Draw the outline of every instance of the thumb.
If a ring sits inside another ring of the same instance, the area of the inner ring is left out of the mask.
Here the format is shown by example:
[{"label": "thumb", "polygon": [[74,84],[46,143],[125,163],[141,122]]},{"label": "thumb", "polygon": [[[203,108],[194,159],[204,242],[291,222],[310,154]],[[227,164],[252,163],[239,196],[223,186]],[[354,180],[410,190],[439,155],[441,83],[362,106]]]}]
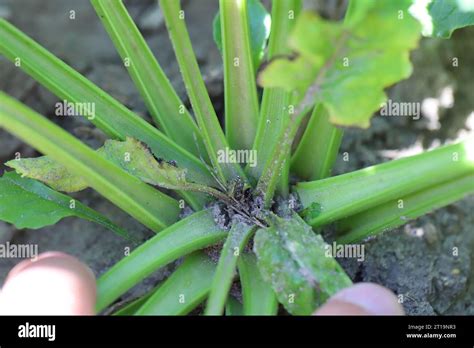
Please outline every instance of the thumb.
[{"label": "thumb", "polygon": [[384,287],[373,283],[358,283],[351,287],[342,290],[329,299],[327,303],[325,304],[314,313],[316,315],[404,315],[404,311],[397,298],[391,291]]}]

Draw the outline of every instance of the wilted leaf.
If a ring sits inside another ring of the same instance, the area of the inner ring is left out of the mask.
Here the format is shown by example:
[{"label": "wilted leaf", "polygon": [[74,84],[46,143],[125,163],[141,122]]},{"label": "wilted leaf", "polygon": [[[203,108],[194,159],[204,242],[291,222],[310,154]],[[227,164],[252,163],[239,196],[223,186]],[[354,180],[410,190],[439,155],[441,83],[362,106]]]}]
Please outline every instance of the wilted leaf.
[{"label": "wilted leaf", "polygon": [[143,181],[150,184],[171,189],[180,189],[186,186],[185,175],[186,170],[178,168],[173,164],[160,159],[156,159],[145,145],[136,139],[128,138],[123,142],[111,140],[106,141],[103,147],[98,150],[105,158],[112,162],[131,174],[137,177]]},{"label": "wilted leaf", "polygon": [[423,29],[423,34],[427,36],[446,38],[450,38],[454,30],[468,26],[474,25],[474,0],[416,0],[410,10],[411,13],[422,23]]},{"label": "wilted leaf", "polygon": [[[247,8],[248,16],[250,42],[253,65],[255,70],[257,70],[261,63],[270,33],[270,27],[271,19],[270,15],[260,1],[261,0],[248,0]],[[220,14],[217,13],[213,22],[213,34],[214,40],[219,50],[222,52],[222,42],[221,27]]]},{"label": "wilted leaf", "polygon": [[[178,168],[172,164],[155,158],[144,144],[133,138],[127,138],[126,141],[107,140],[102,148],[97,150],[103,157],[145,182],[154,185],[171,189],[183,189],[187,184],[185,178],[185,169]],[[14,169],[21,175],[39,180],[47,184],[54,189],[66,192],[74,192],[82,190],[88,187],[87,181],[78,176],[72,171],[52,160],[46,156],[43,157],[13,160],[4,164]]]},{"label": "wilted leaf", "polygon": [[46,184],[55,190],[66,192],[76,192],[84,189],[88,187],[87,183],[83,179],[72,172],[62,165],[46,156],[34,158],[18,159],[10,161],[4,164],[14,169],[23,176],[38,180]]},{"label": "wilted leaf", "polygon": [[368,127],[370,118],[386,99],[384,88],[409,76],[413,70],[409,60],[409,51],[417,46],[420,34],[419,24],[407,11],[411,0],[390,1],[358,0],[352,16],[345,22],[333,22],[320,18],[316,13],[306,12],[300,15],[290,38],[290,46],[298,54],[297,58],[280,58],[273,61],[259,74],[259,83],[265,87],[280,87],[289,90],[298,90],[301,99],[309,89],[314,93],[314,103],[321,102],[328,112],[331,122],[338,125]]},{"label": "wilted leaf", "polygon": [[326,244],[320,235],[315,234],[310,227],[295,214],[291,219],[283,219],[275,216],[271,227],[258,230],[254,240],[254,250],[258,258],[258,265],[263,278],[272,284],[274,290],[279,300],[292,315],[307,315],[311,313],[331,296],[340,290],[352,284],[349,278],[334,258],[327,253]]},{"label": "wilted leaf", "polygon": [[127,232],[114,224],[99,213],[66,195],[57,192],[37,181],[30,179],[21,177],[17,174],[13,172],[6,172],[0,179],[0,219],[15,225],[19,229],[26,228],[35,229],[54,224],[63,218],[67,217],[74,216],[97,223],[111,230],[124,237],[129,238]]}]

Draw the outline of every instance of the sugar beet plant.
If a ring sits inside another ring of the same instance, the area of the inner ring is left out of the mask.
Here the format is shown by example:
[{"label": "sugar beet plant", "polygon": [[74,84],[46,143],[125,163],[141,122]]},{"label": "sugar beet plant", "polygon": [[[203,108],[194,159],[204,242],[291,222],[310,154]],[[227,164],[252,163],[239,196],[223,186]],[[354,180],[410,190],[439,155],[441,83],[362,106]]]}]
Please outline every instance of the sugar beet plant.
[{"label": "sugar beet plant", "polygon": [[[17,158],[5,163],[16,171],[5,172],[0,181],[0,218],[20,228],[38,228],[55,223],[63,217],[76,216],[100,223],[133,242],[134,236],[98,213],[64,194],[90,187],[157,234],[139,246],[98,278],[97,312],[105,310],[125,292],[164,265],[182,258],[174,273],[154,290],[120,309],[116,314],[187,314],[203,303],[204,314],[276,314],[280,303],[290,314],[309,314],[334,293],[352,282],[328,251],[319,229],[332,222],[336,229],[336,243],[357,243],[474,192],[474,141],[470,139],[417,155],[330,178],[345,127],[368,127],[372,116],[387,99],[383,89],[411,75],[409,52],[417,47],[423,27],[410,13],[411,0],[381,1],[351,0],[343,21],[326,20],[313,12],[303,11],[300,0],[274,0],[269,14],[258,0],[222,0],[214,22],[214,39],[221,52],[224,66],[225,125],[222,129],[200,73],[185,23],[187,14],[181,9],[179,0],[159,1],[188,95],[192,113],[179,98],[120,0],[91,0],[93,6],[116,47],[156,126],[145,121],[5,20],[0,21],[0,52],[64,101],[64,109],[83,107],[81,114],[111,138],[95,151],[44,117],[4,93],[0,94],[0,126],[28,143],[46,156],[29,159]],[[426,8],[417,3],[414,7],[430,18],[423,29],[433,36],[449,37],[453,30],[474,23],[472,1],[433,0]],[[240,284],[242,300],[230,295],[233,283]],[[243,155],[248,163],[239,163]]]}]

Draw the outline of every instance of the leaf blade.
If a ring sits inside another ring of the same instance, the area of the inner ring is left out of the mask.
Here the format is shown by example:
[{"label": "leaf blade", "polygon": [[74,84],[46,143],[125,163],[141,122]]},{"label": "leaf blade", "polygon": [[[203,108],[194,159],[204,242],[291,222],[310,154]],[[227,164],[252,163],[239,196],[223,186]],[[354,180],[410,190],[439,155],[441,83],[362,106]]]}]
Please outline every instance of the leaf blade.
[{"label": "leaf blade", "polygon": [[474,25],[474,3],[470,0],[433,0],[429,1],[423,0],[415,0],[410,10],[413,16],[419,20],[423,27],[423,35],[433,37],[446,39],[450,38],[452,34],[455,30],[469,26]]},{"label": "leaf blade", "polygon": [[0,91],[0,126],[23,140],[66,167],[77,172],[89,185],[106,198],[149,228],[157,232],[178,219],[179,209],[177,201],[147,185],[131,175],[125,172],[115,165],[105,160],[91,149],[68,133],[47,119],[4,93]]},{"label": "leaf blade", "polygon": [[208,157],[198,128],[190,114],[178,96],[129,14],[122,1],[100,0],[90,0],[93,6],[123,60],[128,59],[127,69],[142,97],[155,122],[161,126],[165,134],[181,146],[197,156]]},{"label": "leaf blade", "polygon": [[[384,88],[409,76],[413,70],[409,60],[409,51],[417,46],[419,38],[419,26],[416,20],[408,15],[408,10],[411,0],[402,0],[395,2],[379,2],[372,0],[363,0],[373,5],[367,11],[363,21],[342,23],[324,20],[315,14],[306,12],[300,16],[290,39],[291,46],[300,55],[295,59],[280,59],[273,61],[258,78],[265,87],[281,87],[290,90],[297,90],[301,97],[312,88],[315,92],[309,95],[314,103],[321,102],[328,111],[330,120],[334,125],[368,127],[371,116],[386,99]],[[387,37],[391,38],[388,42]]]},{"label": "leaf blade", "polygon": [[263,280],[258,268],[255,254],[245,253],[238,259],[238,267],[242,289],[243,303],[243,315],[276,315],[278,310],[278,301],[273,290],[270,285]]},{"label": "leaf blade", "polygon": [[300,103],[294,114],[291,114],[289,122],[279,132],[276,143],[265,163],[262,173],[258,181],[256,191],[263,198],[265,207],[269,207],[271,205],[277,186],[282,176],[289,172],[289,162],[292,145],[300,125],[308,109],[305,105],[305,103]]},{"label": "leaf blade", "polygon": [[34,179],[46,184],[55,190],[70,193],[80,191],[88,187],[87,182],[68,168],[47,156],[40,156],[42,157],[30,158],[20,158],[6,162],[5,165],[13,169],[23,177]]},{"label": "leaf blade", "polygon": [[215,224],[212,214],[208,211],[204,210],[196,213],[174,224],[141,245],[134,250],[127,256],[117,263],[99,278],[97,283],[98,293],[96,308],[99,311],[103,310],[122,294],[157,269],[180,257],[207,246],[215,243],[225,238],[227,232],[220,230]]},{"label": "leaf blade", "polygon": [[403,208],[401,209],[398,201],[390,201],[374,208],[343,219],[338,222],[337,230],[338,236],[337,242],[342,244],[359,242],[366,238],[374,236],[384,231],[403,225],[408,221],[426,214],[434,210],[450,204],[467,196],[474,193],[474,174],[470,174],[411,194],[407,196],[402,197],[403,203]]},{"label": "leaf blade", "polygon": [[247,4],[247,0],[240,0],[232,1],[220,0],[220,15],[222,38],[222,45],[224,69],[225,122],[225,131],[229,146],[233,149],[250,149],[254,141],[259,111],[255,78],[250,46]]},{"label": "leaf blade", "polygon": [[0,43],[0,53],[13,62],[18,57],[21,62],[20,68],[59,97],[69,102],[88,103],[95,105],[96,116],[90,121],[107,134],[114,138],[123,140],[128,135],[148,144],[156,156],[169,161],[174,160],[181,166],[188,168],[188,174],[194,181],[209,185],[216,184],[205,164],[190,153],[176,144],[155,128],[121,104],[105,92],[69,66],[56,57],[4,19],[0,19],[0,32],[2,39]]},{"label": "leaf blade", "polygon": [[215,275],[214,275],[205,313],[207,315],[220,315],[223,313],[227,297],[232,284],[238,259],[250,236],[254,231],[253,227],[244,223],[235,223],[232,227],[221,252]]},{"label": "leaf blade", "polygon": [[180,2],[172,0],[160,0],[159,3],[165,19],[165,21],[186,88],[189,97],[210,159],[218,178],[224,183],[233,178],[239,177],[245,178],[242,168],[238,164],[232,163],[224,163],[218,159],[218,154],[224,151],[228,148],[228,144],[220,126],[218,119],[203,80],[192,46],[187,28],[184,19],[184,13],[181,9]]},{"label": "leaf blade", "polygon": [[[256,181],[261,176],[265,165],[271,154],[271,150],[276,146],[278,136],[281,130],[288,123],[290,106],[293,103],[292,98],[292,93],[280,88],[264,88],[262,98],[259,121],[253,147],[257,154],[259,159],[254,167],[247,166],[247,171]],[[272,3],[272,17],[273,25],[270,33],[270,37],[268,49],[268,59],[270,60],[280,55],[290,54],[290,49],[287,43],[289,35],[298,16],[301,10],[302,4],[301,0],[281,0]],[[288,180],[287,175],[283,175],[280,184],[280,191],[285,194],[288,189]]]},{"label": "leaf blade", "polygon": [[114,224],[109,220],[94,210],[88,207],[66,195],[57,192],[36,181],[21,177],[13,172],[6,172],[0,179],[0,220],[13,224],[16,228],[21,229],[27,228],[32,229],[36,229],[55,224],[55,223],[64,218],[74,216],[99,224],[111,230],[121,236],[130,240],[130,235],[123,229]]},{"label": "leaf blade", "polygon": [[[248,0],[247,12],[249,32],[250,34],[250,43],[251,53],[254,71],[257,71],[263,59],[267,41],[270,35],[271,17],[262,4],[260,0]],[[215,16],[213,22],[213,38],[216,45],[221,52],[223,48],[222,45],[221,20],[220,11]]]},{"label": "leaf blade", "polygon": [[185,315],[190,312],[205,299],[210,290],[213,277],[215,272],[216,266],[203,252],[196,252],[186,257],[184,261],[162,285],[149,298],[134,315]]},{"label": "leaf blade", "polygon": [[291,170],[304,180],[318,180],[330,176],[332,168],[337,156],[342,139],[343,134],[343,130],[332,125],[329,121],[327,113],[321,105],[316,105],[313,111],[305,131],[298,146],[291,159]]},{"label": "leaf blade", "polygon": [[351,281],[334,258],[326,253],[327,246],[320,235],[316,235],[296,214],[291,219],[286,220],[275,216],[271,226],[266,229],[259,229],[255,237],[254,250],[258,258],[258,265],[264,280],[271,283],[279,300],[292,315],[311,315],[318,306],[322,304],[331,296],[340,290],[351,285]]},{"label": "leaf blade", "polygon": [[[188,190],[194,187],[200,188],[201,185],[189,183],[186,179],[186,169],[179,168],[172,163],[156,159],[144,144],[133,138],[127,137],[125,141],[107,140],[103,146],[96,151],[101,157],[116,165],[128,173],[148,184],[172,190]],[[90,185],[80,176],[65,166],[58,163],[47,156],[33,158],[24,158],[8,161],[5,165],[15,169],[20,174],[40,181],[45,183],[56,190],[67,192],[76,192],[85,189]],[[202,194],[193,197],[199,204],[199,206],[204,206],[208,199]]]},{"label": "leaf blade", "polygon": [[242,316],[243,314],[243,306],[237,299],[232,296],[229,296],[226,303],[225,314],[227,316]]},{"label": "leaf blade", "polygon": [[297,184],[295,188],[306,211],[302,213],[307,221],[314,227],[320,226],[336,220],[374,207],[391,200],[400,198],[422,189],[462,176],[472,173],[474,169],[474,141],[471,137],[456,144],[448,145],[417,155],[369,167],[353,172],[322,180]]}]

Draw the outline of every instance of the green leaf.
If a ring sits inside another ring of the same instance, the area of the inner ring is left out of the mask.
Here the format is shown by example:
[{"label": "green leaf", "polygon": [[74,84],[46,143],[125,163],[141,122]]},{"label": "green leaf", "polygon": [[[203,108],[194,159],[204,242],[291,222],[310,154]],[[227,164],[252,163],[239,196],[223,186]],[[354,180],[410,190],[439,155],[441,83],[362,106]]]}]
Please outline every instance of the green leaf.
[{"label": "green leaf", "polygon": [[208,157],[199,130],[192,117],[178,96],[173,87],[158,63],[146,42],[128,13],[126,8],[121,1],[111,0],[91,0],[92,4],[119,53],[122,59],[127,61],[126,67],[145,102],[150,113],[154,120],[172,140],[195,155]]},{"label": "green leaf", "polygon": [[278,87],[297,91],[301,98],[316,103],[321,103],[328,112],[330,121],[337,125],[368,127],[370,118],[386,99],[383,89],[411,75],[412,69],[409,59],[409,51],[417,46],[420,34],[419,23],[407,13],[411,0],[389,1],[359,0],[367,3],[367,7],[362,9],[360,13],[366,13],[363,20],[350,20],[346,23],[324,20],[314,13],[307,12],[300,15],[290,39],[290,45],[298,55],[296,58],[282,58],[274,60],[259,76],[260,84],[265,87]]},{"label": "green leaf", "polygon": [[[174,165],[163,160],[157,160],[144,144],[135,139],[127,137],[124,142],[113,140],[107,140],[103,146],[96,151],[104,158],[145,183],[173,190],[185,190],[200,186],[191,184],[186,181],[186,169],[179,168]],[[5,164],[24,176],[36,179],[45,183],[56,190],[67,192],[74,192],[82,190],[88,187],[87,182],[73,171],[69,170],[48,157],[43,155],[43,157],[12,160]],[[202,196],[200,200],[201,207],[205,204],[206,197]]]},{"label": "green leaf", "polygon": [[186,315],[203,302],[210,290],[213,277],[217,266],[202,252],[196,252],[186,257],[184,261],[162,285],[152,295],[134,315]]},{"label": "green leaf", "polygon": [[303,180],[318,180],[330,176],[332,168],[337,156],[342,139],[343,134],[343,130],[333,125],[329,122],[328,115],[324,108],[320,105],[316,105],[314,109],[300,142],[291,160],[291,169],[297,176]]},{"label": "green leaf", "polygon": [[254,230],[253,227],[244,223],[235,223],[232,227],[225,243],[222,249],[217,268],[212,284],[211,292],[209,296],[205,313],[207,315],[220,315],[223,313],[229,290],[230,290],[235,274],[237,262],[250,236]]},{"label": "green leaf", "polygon": [[172,225],[138,247],[111,268],[99,278],[97,284],[98,296],[96,308],[99,312],[104,309],[120,296],[159,268],[183,256],[210,245],[215,244],[226,237],[227,232],[220,229],[216,225],[212,215],[209,211],[205,210],[196,213]]},{"label": "green leaf", "polygon": [[224,72],[225,124],[225,132],[231,149],[251,149],[257,128],[259,110],[254,68],[252,62],[251,51],[249,42],[251,33],[249,33],[247,21],[247,0],[238,0],[232,1],[220,0],[220,10]]},{"label": "green leaf", "polygon": [[180,210],[177,201],[139,180],[99,155],[93,150],[61,128],[44,117],[0,91],[0,126],[40,151],[79,175],[96,191],[149,228],[157,232],[177,220]]},{"label": "green leaf", "polygon": [[357,25],[364,20],[367,14],[374,6],[375,2],[371,0],[349,0],[347,11],[344,20],[344,25],[349,28],[351,28]]},{"label": "green leaf", "polygon": [[[272,19],[270,15],[262,4],[260,0],[248,0],[246,8],[247,8],[248,28],[250,43],[251,53],[254,71],[257,71],[263,59],[267,43],[270,33]],[[214,18],[213,23],[213,37],[218,49],[222,52],[223,50],[222,43],[221,20],[219,11]]]},{"label": "green leaf", "polygon": [[160,285],[156,287],[142,296],[133,300],[122,307],[116,311],[111,315],[115,316],[130,316],[135,314],[140,308],[150,297],[157,289]]},{"label": "green leaf", "polygon": [[256,190],[263,198],[265,206],[268,207],[271,205],[277,186],[282,176],[288,169],[288,162],[290,158],[291,148],[301,122],[307,111],[307,107],[305,107],[305,103],[300,103],[295,112],[291,114],[288,122],[285,127],[281,129],[277,139],[277,141],[268,158],[263,168],[263,172],[259,179]]},{"label": "green leaf", "polygon": [[398,200],[393,200],[386,203],[339,221],[337,222],[338,243],[350,243],[359,242],[366,238],[376,235],[380,233],[405,224],[411,220],[426,214],[434,210],[450,204],[465,197],[470,194],[474,194],[474,174],[470,174],[447,182],[442,183],[400,198],[403,203],[403,208]]},{"label": "green leaf", "polygon": [[[253,148],[258,155],[258,161],[254,167],[247,165],[246,171],[256,180],[261,176],[265,165],[271,154],[273,149],[277,146],[278,136],[289,120],[289,110],[292,103],[292,93],[280,88],[265,88],[263,92],[258,126],[253,146]],[[290,49],[287,43],[289,35],[300,12],[302,5],[301,0],[281,0],[272,2],[272,22],[273,22],[268,49],[268,60],[273,59],[279,55],[290,54]],[[285,195],[288,190],[288,171],[284,170],[281,177],[278,189],[280,194]]]},{"label": "green leaf", "polygon": [[337,262],[327,251],[327,245],[320,235],[315,234],[296,214],[290,219],[283,219],[275,216],[270,227],[258,230],[255,239],[254,249],[258,258],[258,265],[264,280],[271,283],[280,303],[293,315],[310,315],[316,308],[322,304],[331,296],[343,288],[350,286],[352,282]]},{"label": "green leaf", "polygon": [[225,314],[227,316],[243,316],[244,314],[243,310],[243,306],[237,299],[232,296],[229,296],[226,303]]},{"label": "green leaf", "polygon": [[179,166],[188,169],[188,177],[193,181],[208,185],[217,185],[205,163],[175,143],[147,122],[124,106],[115,99],[41,46],[4,19],[0,19],[0,53],[12,61],[20,59],[20,68],[30,75],[60,98],[71,103],[86,103],[95,107],[95,117],[89,117],[90,121],[107,134],[114,138],[123,140],[128,136],[135,138],[147,144],[156,156],[168,161],[176,161]]},{"label": "green leaf", "polygon": [[229,296],[226,303],[225,311],[225,315],[228,316],[242,316],[244,315],[242,303],[234,297],[233,296]]},{"label": "green leaf", "polygon": [[97,223],[111,230],[121,236],[130,239],[130,237],[126,231],[119,227],[97,212],[72,198],[51,189],[39,182],[26,178],[22,178],[14,172],[6,172],[0,179],[0,219],[15,225],[16,228],[21,229],[25,228],[36,229],[55,224],[60,220],[66,217],[74,216]]},{"label": "green leaf", "polygon": [[306,221],[314,227],[320,226],[337,220],[378,206],[386,202],[402,198],[410,194],[474,172],[474,138],[469,138],[459,143],[445,146],[413,156],[396,160],[373,166],[349,173],[317,181],[298,183],[295,188],[306,211],[303,211]]},{"label": "green leaf", "polygon": [[446,39],[451,37],[452,33],[457,29],[469,26],[474,25],[474,1],[470,0],[433,0],[429,1],[425,0],[415,0],[413,5],[410,9],[411,14],[420,21],[423,27],[423,35],[428,36],[437,37]]},{"label": "green leaf", "polygon": [[[317,180],[330,176],[332,168],[337,156],[342,139],[343,134],[343,130],[330,123],[328,114],[323,105],[316,104],[310,117],[305,130],[291,160],[291,169],[298,177],[304,180]],[[364,1],[350,0],[344,20],[344,24],[346,28],[352,28],[359,24],[365,17],[368,11],[372,9],[375,3],[371,1]]]},{"label": "green leaf", "polygon": [[278,301],[274,292],[271,286],[263,280],[257,265],[257,260],[255,254],[251,253],[243,253],[238,261],[238,267],[242,289],[243,303],[243,315],[276,315],[278,310]]},{"label": "green leaf", "polygon": [[173,0],[160,0],[159,2],[180,69],[187,92],[210,159],[217,177],[223,183],[237,177],[245,178],[245,174],[239,164],[233,163],[223,163],[218,157],[220,152],[228,150],[228,144],[219,122],[202,77],[193,49],[186,25],[184,11],[181,10],[180,2]]}]

